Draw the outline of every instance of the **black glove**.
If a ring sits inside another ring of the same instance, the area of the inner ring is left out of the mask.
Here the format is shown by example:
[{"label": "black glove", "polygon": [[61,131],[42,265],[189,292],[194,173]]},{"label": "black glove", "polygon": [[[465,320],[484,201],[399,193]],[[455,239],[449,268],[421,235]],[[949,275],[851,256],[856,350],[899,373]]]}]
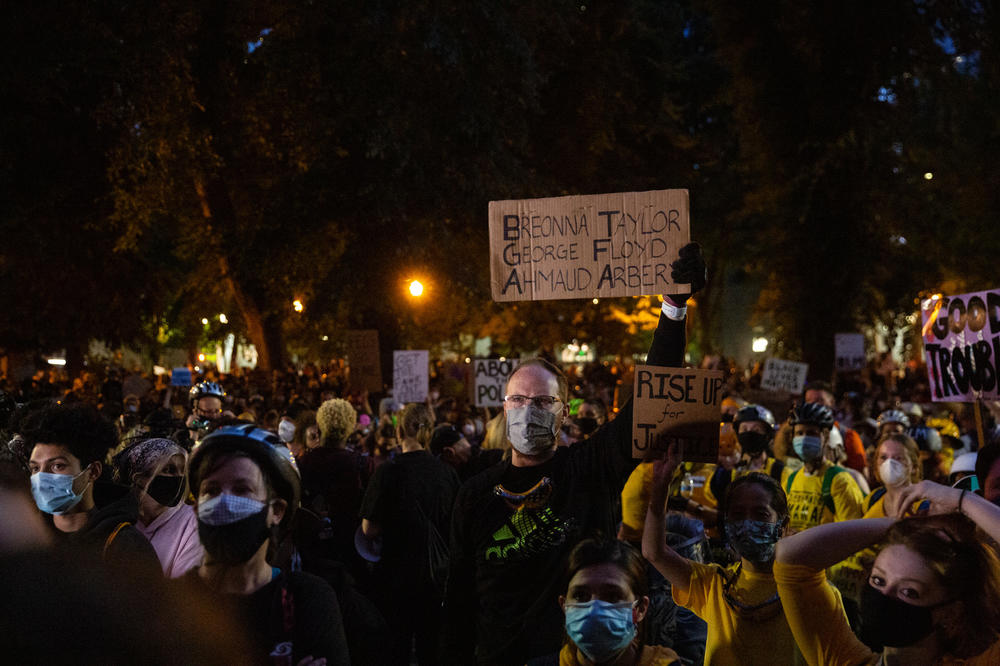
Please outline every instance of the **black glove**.
[{"label": "black glove", "polygon": [[671,279],[676,284],[690,284],[690,292],[669,295],[674,302],[681,304],[704,287],[707,281],[707,268],[701,246],[696,242],[692,242],[679,249],[679,259],[671,263]]}]

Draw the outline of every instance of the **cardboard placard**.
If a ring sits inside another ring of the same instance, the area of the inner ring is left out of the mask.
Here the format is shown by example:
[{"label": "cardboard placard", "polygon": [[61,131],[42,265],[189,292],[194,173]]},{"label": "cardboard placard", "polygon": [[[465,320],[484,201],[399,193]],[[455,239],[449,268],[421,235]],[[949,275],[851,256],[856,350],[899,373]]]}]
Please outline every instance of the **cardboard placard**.
[{"label": "cardboard placard", "polygon": [[973,402],[978,399],[989,400],[1000,400],[1000,289],[925,300],[920,304],[923,324],[922,335],[933,401]]},{"label": "cardboard placard", "polygon": [[865,369],[866,364],[865,343],[864,335],[855,333],[836,333],[835,338],[835,368],[837,372],[845,372]]},{"label": "cardboard placard", "polygon": [[769,358],[765,362],[760,388],[770,391],[797,394],[803,391],[808,371],[808,364],[798,362]]},{"label": "cardboard placard", "polygon": [[504,392],[508,378],[517,367],[518,361],[509,359],[504,361],[496,359],[473,359],[473,374],[474,406],[479,407],[498,407],[503,405]]},{"label": "cardboard placard", "polygon": [[356,388],[364,388],[371,392],[381,391],[383,387],[381,371],[378,330],[348,330],[345,335],[346,339],[346,353],[349,366],[351,385]]},{"label": "cardboard placard", "polygon": [[653,366],[636,366],[633,392],[633,457],[650,459],[655,451],[666,451],[672,440],[684,444],[684,461],[699,462],[717,462],[719,445],[721,392],[724,382],[723,371]]},{"label": "cardboard placard", "polygon": [[172,369],[170,376],[171,378],[171,386],[192,386],[192,375],[191,370],[185,367],[178,367]]},{"label": "cardboard placard", "polygon": [[393,355],[393,397],[398,403],[403,404],[414,402],[422,402],[427,399],[429,386],[429,350],[394,350]]},{"label": "cardboard placard", "polygon": [[496,201],[489,202],[490,251],[492,292],[495,302],[626,296],[686,292],[687,286],[672,283],[670,263],[678,258],[678,250],[690,241],[688,190],[657,190],[653,191]]}]

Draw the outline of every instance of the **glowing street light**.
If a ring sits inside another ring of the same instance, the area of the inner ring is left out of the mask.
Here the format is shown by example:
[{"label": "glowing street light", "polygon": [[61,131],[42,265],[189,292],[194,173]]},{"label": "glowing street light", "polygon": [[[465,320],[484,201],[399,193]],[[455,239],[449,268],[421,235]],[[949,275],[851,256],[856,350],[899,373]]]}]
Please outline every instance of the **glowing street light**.
[{"label": "glowing street light", "polygon": [[292,307],[295,312],[300,313],[304,311],[304,305],[300,299],[295,299],[292,303]]},{"label": "glowing street light", "polygon": [[418,280],[415,279],[410,281],[408,288],[409,293],[414,297],[421,297],[424,292],[424,285]]},{"label": "glowing street light", "polygon": [[768,342],[767,338],[761,337],[755,337],[752,341],[752,351],[755,353],[762,353],[766,352],[768,346]]},{"label": "glowing street light", "polygon": [[206,318],[202,318],[201,322],[202,324],[207,326],[209,324],[209,320]]},{"label": "glowing street light", "polygon": [[218,316],[219,321],[223,324],[227,324],[228,322],[227,314],[221,313]]},{"label": "glowing street light", "polygon": [[928,181],[933,179],[933,173],[931,172],[925,172],[923,176],[925,180],[929,180]]}]

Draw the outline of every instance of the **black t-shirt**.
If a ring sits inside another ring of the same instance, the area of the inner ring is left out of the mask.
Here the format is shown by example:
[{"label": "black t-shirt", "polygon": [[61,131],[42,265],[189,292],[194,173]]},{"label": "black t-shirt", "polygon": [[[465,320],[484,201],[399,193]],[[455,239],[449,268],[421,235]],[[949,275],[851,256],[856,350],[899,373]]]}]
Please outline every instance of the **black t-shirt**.
[{"label": "black t-shirt", "polygon": [[[292,663],[296,664],[305,657],[326,658],[328,664],[351,664],[341,614],[336,595],[328,583],[319,577],[303,572],[281,572],[263,587],[249,595],[224,595],[224,601],[219,606],[221,611],[233,613],[238,624],[254,643],[252,650],[257,657],[256,663],[272,664],[269,655],[280,643],[292,642]],[[194,569],[183,577],[185,583],[201,588],[207,595],[212,595],[199,575],[198,570]],[[290,616],[290,630],[285,618]]]},{"label": "black t-shirt", "polygon": [[[564,621],[557,597],[565,591],[565,562],[570,551],[583,538],[601,535],[613,539],[617,530],[617,507],[621,491],[634,466],[631,454],[632,405],[628,403],[615,420],[599,428],[589,439],[567,448],[559,448],[551,459],[536,467],[515,467],[507,460],[470,479],[461,488],[454,507],[451,540],[451,566],[446,603],[446,618],[443,642],[445,663],[523,664],[533,657],[559,652]],[[651,365],[680,365],[683,358],[684,323],[661,318],[646,362]],[[530,496],[519,501],[515,495],[530,491]]]},{"label": "black t-shirt", "polygon": [[452,509],[459,486],[459,479],[454,469],[423,450],[398,454],[393,461],[378,467],[368,486],[361,507],[360,516],[378,525],[382,535],[382,558],[375,568],[375,575],[392,584],[411,589],[422,589],[430,581],[427,557],[427,525],[424,517],[433,522],[443,537],[448,538]]}]

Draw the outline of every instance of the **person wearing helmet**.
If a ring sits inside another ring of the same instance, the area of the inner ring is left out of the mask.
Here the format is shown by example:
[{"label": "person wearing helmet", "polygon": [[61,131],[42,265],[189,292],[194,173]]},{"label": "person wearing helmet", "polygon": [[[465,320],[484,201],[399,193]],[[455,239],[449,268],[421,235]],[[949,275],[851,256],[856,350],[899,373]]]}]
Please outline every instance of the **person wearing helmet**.
[{"label": "person wearing helmet", "polygon": [[334,590],[321,578],[299,571],[282,571],[267,562],[268,547],[276,530],[289,524],[300,499],[300,480],[293,460],[274,433],[249,425],[223,426],[204,438],[189,460],[188,481],[194,495],[199,537],[206,553],[201,565],[182,578],[185,582],[225,603],[224,607],[242,620],[260,661],[274,663],[274,657],[291,657],[290,664],[325,659],[327,664],[348,664],[349,660],[341,613]]},{"label": "person wearing helmet", "polygon": [[198,442],[205,437],[215,424],[221,420],[223,415],[223,399],[226,394],[220,383],[204,381],[195,385],[190,389],[189,396],[192,411],[187,420],[187,425],[193,441]]},{"label": "person wearing helmet", "polygon": [[788,474],[785,486],[789,501],[790,523],[790,532],[794,533],[825,523],[853,519],[862,517],[863,494],[857,484],[848,472],[830,462],[830,431],[834,424],[834,418],[830,409],[820,403],[804,403],[793,408],[789,417],[789,423],[793,429],[793,448],[796,456],[802,460],[804,467]]},{"label": "person wearing helmet", "polygon": [[770,476],[780,483],[785,463],[774,458],[771,447],[775,433],[775,420],[771,412],[763,406],[751,404],[743,407],[736,413],[733,424],[741,451],[739,459],[734,469],[728,470],[720,466],[716,470],[711,481],[712,494],[718,498],[724,497],[729,483],[751,472],[761,472]]},{"label": "person wearing helmet", "polygon": [[[839,448],[836,458],[841,459],[846,469],[862,472],[866,469],[867,463],[864,444],[858,432],[835,422],[830,431],[830,448]],[[812,381],[806,386],[803,396],[804,402],[822,404],[834,413],[836,409],[836,403],[831,385],[823,381]],[[854,476],[857,481],[862,478],[860,474]],[[835,456],[830,458],[835,461]]]},{"label": "person wearing helmet", "polygon": [[909,418],[905,413],[898,409],[889,409],[882,412],[877,419],[878,433],[878,439],[880,440],[890,434],[905,434],[906,430],[910,427],[910,422]]}]

